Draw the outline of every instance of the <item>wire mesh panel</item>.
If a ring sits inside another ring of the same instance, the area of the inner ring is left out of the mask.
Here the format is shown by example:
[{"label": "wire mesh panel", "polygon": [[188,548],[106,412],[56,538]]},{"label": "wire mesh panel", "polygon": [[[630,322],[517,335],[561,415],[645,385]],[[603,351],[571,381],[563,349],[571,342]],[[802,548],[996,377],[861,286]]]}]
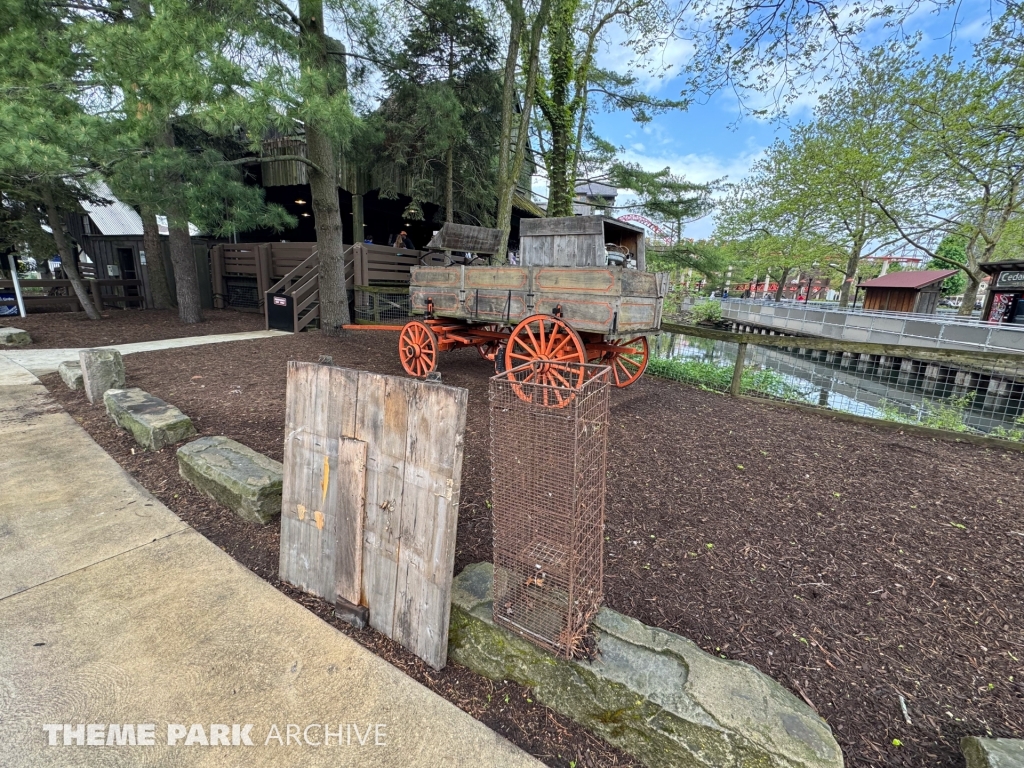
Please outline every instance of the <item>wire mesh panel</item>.
[{"label": "wire mesh panel", "polygon": [[493,377],[490,383],[494,582],[494,618],[497,623],[564,658],[590,655],[588,628],[603,598],[603,540],[610,369],[606,366],[565,363],[531,362]]},{"label": "wire mesh panel", "polygon": [[[781,338],[754,333],[744,335],[745,353],[739,382],[741,394],[854,414],[864,417],[1024,443],[1024,355],[971,353],[957,350],[935,350],[907,345],[863,345],[880,353],[835,350],[832,340],[796,337]],[[648,373],[711,390],[728,393],[735,371],[739,344],[682,333],[665,333],[653,341]]]},{"label": "wire mesh panel", "polygon": [[251,277],[226,275],[224,279],[225,292],[223,298],[226,307],[243,310],[248,309],[258,309],[263,305],[259,292],[257,278]]},{"label": "wire mesh panel", "polygon": [[409,288],[405,286],[357,286],[354,291],[354,307],[356,320],[373,324],[404,324],[411,315]]}]

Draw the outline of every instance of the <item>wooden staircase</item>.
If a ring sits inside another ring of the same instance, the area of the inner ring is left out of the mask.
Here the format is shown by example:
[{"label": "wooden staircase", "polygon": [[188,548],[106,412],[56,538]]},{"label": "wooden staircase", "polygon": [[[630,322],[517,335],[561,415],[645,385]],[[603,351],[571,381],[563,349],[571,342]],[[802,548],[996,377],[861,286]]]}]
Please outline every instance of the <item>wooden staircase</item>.
[{"label": "wooden staircase", "polygon": [[317,251],[314,250],[311,255],[286,274],[281,280],[271,286],[266,293],[265,309],[266,327],[293,332],[299,332],[319,320],[319,264]]},{"label": "wooden staircase", "polygon": [[[277,329],[298,333],[313,324],[319,325],[320,314],[319,289],[319,266],[318,253],[315,248],[311,254],[276,283],[272,285],[266,293],[264,306],[267,329]],[[358,270],[356,261],[363,252],[350,244],[343,253],[346,285],[352,287],[354,273]]]}]

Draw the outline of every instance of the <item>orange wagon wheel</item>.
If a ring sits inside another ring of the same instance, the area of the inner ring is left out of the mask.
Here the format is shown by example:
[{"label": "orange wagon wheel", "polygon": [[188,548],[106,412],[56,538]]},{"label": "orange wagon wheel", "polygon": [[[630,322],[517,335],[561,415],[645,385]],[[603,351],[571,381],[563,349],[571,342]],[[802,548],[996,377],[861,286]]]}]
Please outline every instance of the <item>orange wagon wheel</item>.
[{"label": "orange wagon wheel", "polygon": [[643,374],[647,366],[649,358],[648,340],[644,335],[628,341],[618,342],[611,342],[616,346],[624,349],[608,352],[603,356],[601,362],[611,367],[615,386],[619,388],[627,387],[637,381]]},{"label": "orange wagon wheel", "polygon": [[[494,361],[501,348],[502,340],[495,339],[476,346],[476,348],[481,357],[489,361]],[[488,324],[479,327],[482,331],[497,332],[501,331],[501,326],[496,324]]]},{"label": "orange wagon wheel", "polygon": [[[574,369],[570,364],[586,364],[586,348],[578,333],[562,320],[553,316],[538,314],[526,318],[516,326],[508,340],[505,351],[505,362],[506,370],[528,363],[541,362],[560,363],[556,366],[541,366],[522,381],[557,388],[544,393],[545,405],[556,405],[562,408],[575,396],[558,390],[575,390],[582,386],[585,373],[583,366]],[[523,390],[516,393],[523,399],[530,399]]]},{"label": "orange wagon wheel", "polygon": [[399,341],[399,353],[401,364],[408,374],[415,377],[422,378],[436,369],[438,357],[438,338],[432,329],[422,322],[413,320],[407,323],[401,331]]}]

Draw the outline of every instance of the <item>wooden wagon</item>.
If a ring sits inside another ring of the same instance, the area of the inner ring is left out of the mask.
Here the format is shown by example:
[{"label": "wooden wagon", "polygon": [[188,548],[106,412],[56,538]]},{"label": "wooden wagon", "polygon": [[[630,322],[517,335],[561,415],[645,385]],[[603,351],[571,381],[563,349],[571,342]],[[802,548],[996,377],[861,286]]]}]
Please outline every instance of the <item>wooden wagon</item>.
[{"label": "wooden wagon", "polygon": [[[473,346],[500,371],[539,361],[566,363],[600,363],[611,367],[614,385],[624,388],[639,379],[647,365],[649,351],[646,334],[658,331],[668,275],[644,272],[643,230],[604,216],[591,216],[521,221],[520,265],[478,266],[472,256],[460,264],[412,268],[410,299],[413,314],[426,316],[407,323],[400,334],[399,355],[407,374],[423,378],[437,368],[439,352]],[[565,366],[553,366],[539,373],[539,383],[575,388]],[[446,244],[442,232],[437,244]]]}]

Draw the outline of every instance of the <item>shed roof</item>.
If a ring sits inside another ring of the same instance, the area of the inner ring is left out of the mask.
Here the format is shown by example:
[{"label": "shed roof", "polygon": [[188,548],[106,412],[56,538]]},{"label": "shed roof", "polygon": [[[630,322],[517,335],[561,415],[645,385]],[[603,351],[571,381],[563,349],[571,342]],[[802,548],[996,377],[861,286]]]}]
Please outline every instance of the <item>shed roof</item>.
[{"label": "shed roof", "polygon": [[1024,260],[1011,260],[983,263],[978,265],[981,270],[989,275],[1004,271],[1020,271],[1024,270]]},{"label": "shed roof", "polygon": [[859,285],[865,288],[887,288],[920,289],[941,281],[956,273],[959,270],[913,270],[911,271],[891,273],[880,277],[865,281]]},{"label": "shed roof", "polygon": [[[117,199],[105,182],[100,181],[94,184],[92,188],[96,196],[103,199],[104,203],[96,203],[86,200],[82,202],[82,206],[101,235],[108,236],[133,236],[142,237],[143,227],[141,216],[130,206]],[[156,216],[159,232],[162,236],[169,233],[166,216]],[[197,236],[201,231],[189,222],[190,236]]]},{"label": "shed roof", "polygon": [[576,194],[583,194],[589,197],[597,197],[614,199],[618,193],[617,187],[598,182],[584,182],[576,184],[575,188]]}]

